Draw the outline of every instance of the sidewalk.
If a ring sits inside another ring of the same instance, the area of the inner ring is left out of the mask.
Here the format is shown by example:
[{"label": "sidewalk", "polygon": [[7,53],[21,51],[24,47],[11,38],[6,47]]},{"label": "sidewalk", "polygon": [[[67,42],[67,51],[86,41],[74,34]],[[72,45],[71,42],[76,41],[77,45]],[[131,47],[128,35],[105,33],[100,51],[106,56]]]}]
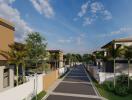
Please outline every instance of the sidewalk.
[{"label": "sidewalk", "polygon": [[101,100],[101,98],[98,94],[94,87],[93,86],[88,74],[87,73],[83,66],[81,65],[79,66],[78,66],[72,69],[62,81],[57,84],[57,87],[51,91],[49,95],[46,99],[47,100]]}]

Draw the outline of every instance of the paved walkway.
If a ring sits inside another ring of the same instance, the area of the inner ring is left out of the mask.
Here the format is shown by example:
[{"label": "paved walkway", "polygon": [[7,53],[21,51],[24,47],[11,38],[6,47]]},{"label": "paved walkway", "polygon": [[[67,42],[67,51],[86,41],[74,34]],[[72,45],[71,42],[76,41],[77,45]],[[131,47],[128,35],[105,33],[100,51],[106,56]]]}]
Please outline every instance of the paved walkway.
[{"label": "paved walkway", "polygon": [[101,100],[101,98],[100,98],[92,84],[90,79],[89,76],[86,71],[82,65],[78,65],[80,66],[77,66],[70,71],[67,75],[57,86],[49,95],[46,99],[47,100]]}]

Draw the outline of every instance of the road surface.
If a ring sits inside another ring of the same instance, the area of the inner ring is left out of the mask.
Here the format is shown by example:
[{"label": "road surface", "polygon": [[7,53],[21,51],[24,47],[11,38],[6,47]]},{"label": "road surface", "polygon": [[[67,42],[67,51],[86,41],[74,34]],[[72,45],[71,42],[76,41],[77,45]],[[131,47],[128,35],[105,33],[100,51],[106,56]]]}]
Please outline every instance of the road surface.
[{"label": "road surface", "polygon": [[101,99],[97,93],[96,89],[93,87],[95,86],[93,86],[88,74],[87,73],[83,65],[79,65],[77,66],[70,71],[67,75],[59,84],[46,99],[47,100],[101,100]]}]

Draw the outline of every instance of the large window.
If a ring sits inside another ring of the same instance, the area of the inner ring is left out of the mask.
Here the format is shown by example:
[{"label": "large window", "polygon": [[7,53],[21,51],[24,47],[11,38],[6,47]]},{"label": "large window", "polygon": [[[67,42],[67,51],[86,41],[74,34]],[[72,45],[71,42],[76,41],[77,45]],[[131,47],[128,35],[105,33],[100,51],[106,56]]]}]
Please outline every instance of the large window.
[{"label": "large window", "polygon": [[3,87],[5,88],[9,86],[9,68],[5,68],[7,69],[4,69],[3,78]]}]

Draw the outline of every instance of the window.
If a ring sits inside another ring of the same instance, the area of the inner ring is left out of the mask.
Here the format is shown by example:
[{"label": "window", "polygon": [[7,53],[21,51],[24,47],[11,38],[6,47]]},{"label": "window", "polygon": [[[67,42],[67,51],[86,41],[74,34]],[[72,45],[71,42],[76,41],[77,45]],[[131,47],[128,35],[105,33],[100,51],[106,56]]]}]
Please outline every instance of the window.
[{"label": "window", "polygon": [[9,86],[9,68],[5,68],[7,69],[4,69],[3,78],[3,87],[5,88]]}]

